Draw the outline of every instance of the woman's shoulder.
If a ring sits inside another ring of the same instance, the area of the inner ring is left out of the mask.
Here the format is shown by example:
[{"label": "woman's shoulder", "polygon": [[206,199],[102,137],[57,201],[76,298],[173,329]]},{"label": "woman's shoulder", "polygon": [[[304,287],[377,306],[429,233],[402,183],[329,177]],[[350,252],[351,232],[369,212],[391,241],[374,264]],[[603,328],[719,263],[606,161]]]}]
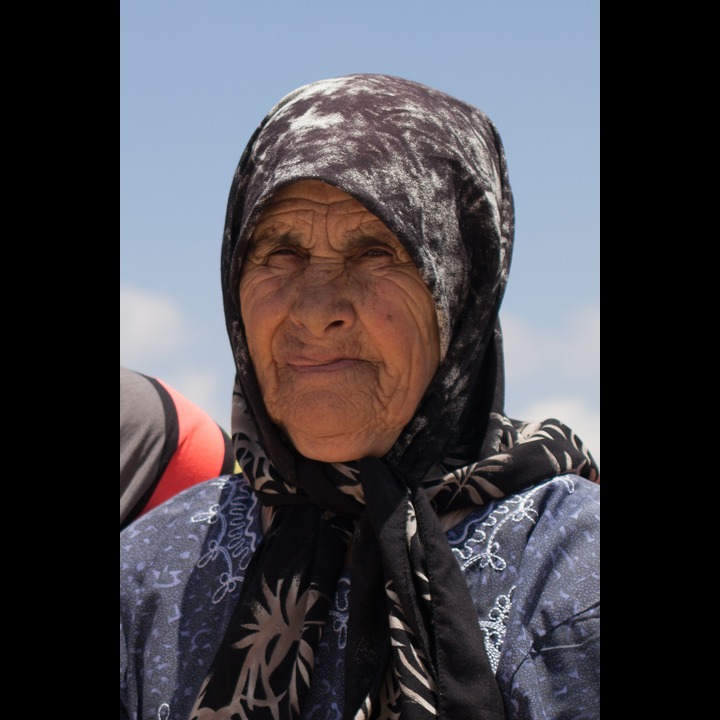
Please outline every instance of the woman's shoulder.
[{"label": "woman's shoulder", "polygon": [[497,669],[502,651],[507,651],[506,634],[511,616],[519,610],[527,618],[538,613],[561,622],[570,615],[592,606],[597,602],[599,579],[599,486],[575,475],[562,475],[478,509],[448,533],[451,547],[465,577],[476,607],[493,669]]},{"label": "woman's shoulder", "polygon": [[598,705],[600,632],[600,486],[578,476],[561,476],[506,501],[514,521],[526,526],[521,552],[517,553],[513,579],[504,616],[504,643],[498,658],[497,675],[509,706],[528,709],[529,717],[565,717],[571,711],[585,717],[599,717]]},{"label": "woman's shoulder", "polygon": [[248,506],[252,491],[248,482],[242,473],[231,475],[225,475],[203,481],[180,492],[136,520],[121,531],[120,537],[127,540],[142,535],[146,536],[164,532],[179,525],[197,522],[200,515],[221,515],[229,512],[231,508],[239,503]]},{"label": "woman's shoulder", "polygon": [[259,543],[261,531],[259,501],[242,473],[212,479],[191,487],[173,497],[136,520],[120,532],[121,587],[129,583],[145,582],[139,575],[145,576],[149,573],[170,572],[179,578],[190,568],[199,564],[216,564],[209,561],[221,554],[232,567],[252,553]]},{"label": "woman's shoulder", "polygon": [[499,535],[509,535],[524,546],[530,537],[540,529],[542,533],[567,526],[568,518],[574,518],[576,526],[579,519],[584,518],[592,527],[598,527],[600,507],[600,486],[576,475],[564,474],[550,479],[516,494],[498,500],[478,508],[447,534],[461,565],[478,562],[482,546],[478,538],[497,540]]},{"label": "woman's shoulder", "polygon": [[222,638],[222,632],[233,612],[249,562],[261,539],[260,506],[244,475],[227,475],[190,487],[131,523],[120,534],[120,647],[121,697],[127,708],[140,708],[144,703],[155,718],[159,702],[167,702],[174,708],[187,706],[188,693],[194,697]]}]

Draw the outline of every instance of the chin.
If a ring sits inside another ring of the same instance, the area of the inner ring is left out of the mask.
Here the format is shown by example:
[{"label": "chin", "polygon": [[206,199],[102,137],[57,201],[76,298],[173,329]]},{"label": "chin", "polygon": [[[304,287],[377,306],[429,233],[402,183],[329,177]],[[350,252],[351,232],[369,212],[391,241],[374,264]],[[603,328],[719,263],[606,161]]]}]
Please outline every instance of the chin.
[{"label": "chin", "polygon": [[363,441],[359,439],[341,439],[329,437],[317,438],[309,438],[288,432],[289,437],[297,451],[307,458],[324,462],[334,463],[351,462],[366,457],[382,457],[392,446],[392,442],[372,441]]}]

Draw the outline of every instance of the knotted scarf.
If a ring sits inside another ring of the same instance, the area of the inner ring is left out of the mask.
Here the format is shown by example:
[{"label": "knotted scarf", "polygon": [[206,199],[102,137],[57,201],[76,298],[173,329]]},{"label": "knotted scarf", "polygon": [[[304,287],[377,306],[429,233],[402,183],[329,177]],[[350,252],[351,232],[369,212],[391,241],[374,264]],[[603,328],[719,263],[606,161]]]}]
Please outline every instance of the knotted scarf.
[{"label": "knotted scarf", "polygon": [[[598,483],[599,469],[579,438],[558,419],[529,423],[505,418],[502,340],[498,312],[509,270],[514,228],[513,202],[502,143],[492,123],[481,110],[418,83],[383,75],[353,75],[305,85],[281,100],[260,124],[243,153],[230,191],[222,255],[222,278],[227,327],[238,370],[233,400],[233,439],[239,464],[272,519],[248,568],[238,604],[190,717],[199,719],[295,720],[301,718],[312,678],[315,653],[340,574],[349,561],[352,575],[345,677],[336,678],[344,687],[343,720],[386,718],[464,720],[498,720],[504,716],[502,700],[490,668],[472,599],[445,535],[447,519],[460,517],[492,499],[507,496],[560,474],[573,472]],[[415,414],[386,457],[326,464],[300,456],[267,415],[246,345],[238,294],[240,272],[250,234],[265,203],[279,187],[304,179],[318,179],[341,188],[382,219],[408,250],[435,300],[443,360]]]}]

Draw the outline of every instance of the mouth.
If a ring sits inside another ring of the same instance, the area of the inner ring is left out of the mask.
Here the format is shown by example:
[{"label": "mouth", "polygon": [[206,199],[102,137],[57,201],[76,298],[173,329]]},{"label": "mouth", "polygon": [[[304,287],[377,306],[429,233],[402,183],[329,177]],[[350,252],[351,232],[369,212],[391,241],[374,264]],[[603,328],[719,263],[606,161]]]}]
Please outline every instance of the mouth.
[{"label": "mouth", "polygon": [[314,360],[303,358],[297,358],[287,363],[287,366],[296,372],[303,374],[307,374],[333,372],[345,370],[356,366],[362,362],[361,360],[352,358],[338,358],[330,360]]}]

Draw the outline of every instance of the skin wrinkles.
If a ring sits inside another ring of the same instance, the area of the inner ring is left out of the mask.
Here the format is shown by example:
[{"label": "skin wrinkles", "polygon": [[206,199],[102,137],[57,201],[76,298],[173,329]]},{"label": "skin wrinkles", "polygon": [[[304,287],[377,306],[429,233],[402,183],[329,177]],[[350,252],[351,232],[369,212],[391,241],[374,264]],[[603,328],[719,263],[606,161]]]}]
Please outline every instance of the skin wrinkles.
[{"label": "skin wrinkles", "polygon": [[440,349],[436,310],[432,297],[405,249],[391,231],[361,204],[336,187],[317,181],[301,181],[279,190],[267,204],[257,224],[241,274],[239,294],[248,347],[268,412],[304,456],[328,462],[348,461],[367,456],[382,456],[388,451],[414,413],[439,364]]}]

